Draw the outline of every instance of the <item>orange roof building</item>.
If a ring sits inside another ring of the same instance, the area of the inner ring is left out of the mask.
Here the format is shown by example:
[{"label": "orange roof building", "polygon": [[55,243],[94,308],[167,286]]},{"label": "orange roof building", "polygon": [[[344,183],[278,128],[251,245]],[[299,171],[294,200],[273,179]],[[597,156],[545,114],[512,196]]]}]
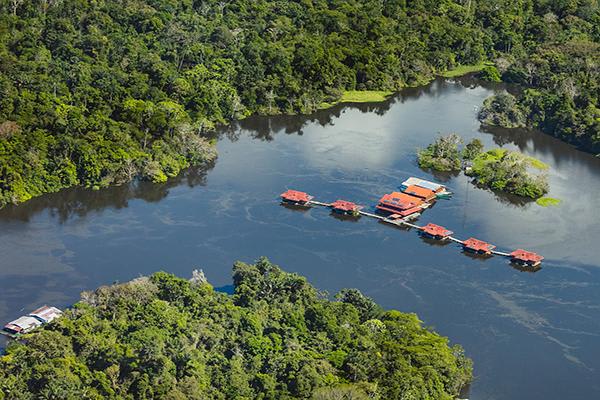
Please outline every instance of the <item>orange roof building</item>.
[{"label": "orange roof building", "polygon": [[518,249],[510,253],[511,261],[520,264],[528,266],[536,266],[540,265],[544,257],[536,253],[527,251],[522,249]]},{"label": "orange roof building", "polygon": [[420,228],[423,235],[429,237],[437,239],[445,239],[454,233],[453,232],[441,226],[432,223],[428,223],[428,224]]},{"label": "orange roof building", "polygon": [[436,193],[433,191],[429,189],[414,185],[411,185],[404,189],[404,193],[423,199],[425,201],[429,202],[436,199]]},{"label": "orange roof building", "polygon": [[484,254],[491,254],[491,251],[496,248],[496,246],[480,240],[473,238],[469,238],[463,242],[463,250],[470,251],[475,253]]},{"label": "orange roof building", "polygon": [[361,210],[362,206],[357,205],[354,203],[349,201],[341,200],[336,200],[335,202],[331,203],[330,207],[331,207],[333,211],[340,213],[347,214],[354,214]]},{"label": "orange roof building", "polygon": [[404,193],[398,192],[393,192],[390,194],[385,194],[379,201],[379,203],[376,207],[377,209],[394,213],[399,214],[410,209],[417,207],[421,207],[425,202],[421,199]]},{"label": "orange roof building", "polygon": [[313,199],[313,197],[304,192],[293,190],[288,190],[280,195],[283,202],[292,204],[296,204],[305,205]]}]

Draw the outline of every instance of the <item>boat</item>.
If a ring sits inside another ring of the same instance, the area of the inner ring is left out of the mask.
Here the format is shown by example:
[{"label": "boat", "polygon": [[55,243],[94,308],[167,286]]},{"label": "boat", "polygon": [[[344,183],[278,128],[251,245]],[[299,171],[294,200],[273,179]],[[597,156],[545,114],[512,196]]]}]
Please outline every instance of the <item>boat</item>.
[{"label": "boat", "polygon": [[444,185],[414,177],[410,177],[402,183],[401,188],[404,192],[407,189],[412,186],[416,186],[433,191],[438,199],[447,199],[452,196],[452,192],[447,189]]}]

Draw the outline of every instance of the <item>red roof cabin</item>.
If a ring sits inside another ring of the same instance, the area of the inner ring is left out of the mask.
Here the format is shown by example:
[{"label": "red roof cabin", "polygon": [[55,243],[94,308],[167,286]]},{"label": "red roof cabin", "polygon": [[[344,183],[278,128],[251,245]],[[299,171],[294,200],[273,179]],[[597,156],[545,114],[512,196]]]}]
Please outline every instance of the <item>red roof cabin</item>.
[{"label": "red roof cabin", "polygon": [[420,198],[427,202],[430,202],[436,199],[436,192],[433,191],[426,188],[420,187],[415,185],[411,185],[402,191],[406,194]]},{"label": "red roof cabin", "polygon": [[[399,192],[393,192],[390,194],[386,194],[379,200],[379,204],[375,207],[380,210],[402,215],[404,212],[408,212],[409,209],[419,208],[419,211],[424,202],[422,199],[403,193]],[[409,215],[414,213],[416,211],[411,211]]]},{"label": "red roof cabin", "polygon": [[513,262],[522,265],[531,267],[535,267],[540,265],[544,257],[533,252],[530,252],[522,249],[518,249],[510,253],[512,263]]},{"label": "red roof cabin", "polygon": [[492,250],[496,248],[496,246],[480,240],[473,238],[469,238],[463,242],[463,250],[473,252],[479,254],[484,254],[488,255],[491,254]]},{"label": "red roof cabin", "polygon": [[420,228],[423,236],[439,240],[444,240],[454,233],[453,232],[441,226],[432,223],[428,223],[428,224]]},{"label": "red roof cabin", "polygon": [[307,205],[314,197],[309,195],[304,192],[293,190],[288,190],[280,195],[283,202],[288,204],[301,205]]},{"label": "red roof cabin", "polygon": [[330,204],[332,211],[338,213],[343,214],[347,214],[357,216],[359,215],[359,212],[363,207],[356,204],[352,202],[338,199],[334,202]]}]

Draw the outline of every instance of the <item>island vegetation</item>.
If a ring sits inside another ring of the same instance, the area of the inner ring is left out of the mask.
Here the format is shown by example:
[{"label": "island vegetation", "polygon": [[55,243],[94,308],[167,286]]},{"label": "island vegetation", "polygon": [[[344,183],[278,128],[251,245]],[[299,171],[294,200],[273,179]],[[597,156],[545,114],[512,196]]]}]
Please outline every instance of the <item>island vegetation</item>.
[{"label": "island vegetation", "polygon": [[133,1],[17,0],[0,2],[0,206],[22,202],[36,195],[75,185],[97,188],[137,178],[161,182],[187,166],[209,161],[216,156],[203,136],[217,125],[252,114],[307,113],[344,99],[344,94],[367,90],[386,93],[425,83],[449,70],[448,76],[479,70],[483,79],[512,81],[528,88],[516,103],[531,125],[592,150],[599,144],[598,73],[600,11],[596,1],[527,0],[519,2],[504,0],[333,1],[219,0],[191,1],[145,0]]},{"label": "island vegetation", "polygon": [[459,171],[462,165],[461,158],[461,153],[458,146],[464,141],[462,139],[458,134],[452,133],[447,135],[437,137],[434,142],[430,144],[424,149],[417,151],[417,158],[419,166],[424,169],[430,169],[438,171]]},{"label": "island vegetation", "polygon": [[[477,137],[461,148],[463,140],[458,134],[452,133],[444,136],[440,136],[426,148],[417,152],[418,163],[421,168],[449,172],[464,169],[466,174],[475,178],[477,184],[491,189],[534,199],[538,199],[548,192],[549,186],[546,175],[543,171],[547,170],[549,166],[536,158],[525,155],[519,152],[498,148],[484,152],[484,145]],[[540,205],[550,205],[552,200],[542,200]],[[533,169],[540,172],[534,174]]]},{"label": "island vegetation", "polygon": [[344,289],[330,300],[300,276],[285,272],[263,257],[254,265],[238,262],[233,267],[234,293],[230,295],[215,291],[200,272],[195,271],[190,281],[163,272],[83,293],[82,299],[60,318],[10,344],[0,360],[0,399],[255,399],[453,399],[472,376],[471,362],[458,344],[450,347],[447,339],[423,327],[416,315],[383,309],[356,289]]},{"label": "island vegetation", "polygon": [[465,173],[475,178],[477,184],[491,189],[534,199],[538,199],[547,193],[549,189],[549,185],[547,179],[547,175],[543,172],[533,173],[531,169],[547,169],[547,165],[536,159],[526,156],[519,152],[499,148],[484,152],[475,157],[470,166],[466,168]]}]

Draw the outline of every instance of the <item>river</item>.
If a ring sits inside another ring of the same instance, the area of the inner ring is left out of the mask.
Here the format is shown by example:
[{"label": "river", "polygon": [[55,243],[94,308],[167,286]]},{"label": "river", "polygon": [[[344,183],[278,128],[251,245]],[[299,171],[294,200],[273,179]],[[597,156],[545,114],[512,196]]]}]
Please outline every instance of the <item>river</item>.
[{"label": "river", "polygon": [[[221,132],[218,143],[219,157],[213,167],[192,170],[164,184],[139,183],[96,191],[77,188],[39,197],[19,206],[0,210],[0,320],[4,322],[45,303],[65,307],[78,300],[78,292],[162,270],[189,277],[193,268],[202,268],[213,286],[230,285],[231,264],[236,260],[253,261],[263,254],[284,268],[304,275],[316,286],[333,294],[343,287],[356,287],[386,307],[417,313],[424,323],[463,347],[475,363],[475,378],[468,394],[469,399],[600,399],[600,230],[598,214],[600,203],[600,160],[541,133],[529,131],[481,130],[476,117],[478,107],[495,90],[466,78],[455,81],[438,80],[425,87],[406,90],[383,104],[341,105],[309,116],[251,117]],[[365,218],[352,222],[331,217],[325,208],[297,212],[280,206],[276,196],[288,187],[306,191],[325,202],[342,198],[372,207],[381,195],[395,189],[408,175],[443,181],[456,193],[451,200],[442,200],[422,215],[420,223],[434,222],[452,229],[461,238],[472,236],[495,243],[500,249],[526,248],[546,256],[542,269],[535,273],[514,270],[502,256],[484,260],[465,256],[454,243],[441,246],[425,242],[414,233]],[[463,174],[434,176],[417,168],[414,151],[429,144],[437,134],[457,131],[467,140],[478,136],[487,147],[516,148],[549,164],[550,196],[563,200],[559,207],[545,207],[474,187]]]}]

